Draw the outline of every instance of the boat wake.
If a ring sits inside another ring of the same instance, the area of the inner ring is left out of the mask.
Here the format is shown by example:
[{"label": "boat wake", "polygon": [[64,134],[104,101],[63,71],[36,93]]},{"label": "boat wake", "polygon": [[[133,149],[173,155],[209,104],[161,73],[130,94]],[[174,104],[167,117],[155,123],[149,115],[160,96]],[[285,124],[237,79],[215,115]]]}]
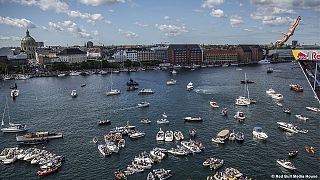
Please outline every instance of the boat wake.
[{"label": "boat wake", "polygon": [[122,108],[116,109],[114,109],[113,112],[125,111],[139,108],[138,106],[133,106],[129,107]]}]

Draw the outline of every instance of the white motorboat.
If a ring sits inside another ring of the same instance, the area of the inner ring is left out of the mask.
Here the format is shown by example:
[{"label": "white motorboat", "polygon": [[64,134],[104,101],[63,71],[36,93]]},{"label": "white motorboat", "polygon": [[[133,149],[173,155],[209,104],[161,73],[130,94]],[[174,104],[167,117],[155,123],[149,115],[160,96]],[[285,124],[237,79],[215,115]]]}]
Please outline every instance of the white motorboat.
[{"label": "white motorboat", "polygon": [[320,109],[315,107],[306,107],[307,110],[316,112],[320,112]]},{"label": "white motorboat", "polygon": [[[9,107],[7,102],[7,98],[6,97],[6,102],[4,110],[2,117],[1,127],[1,131],[5,133],[9,133],[22,132],[27,131],[27,126],[23,124],[21,124],[11,123],[11,119],[9,113]],[[7,110],[8,118],[8,125],[10,126],[6,127],[2,127],[5,125],[4,120],[6,112]]]},{"label": "white motorboat", "polygon": [[141,108],[143,107],[147,107],[151,104],[149,102],[145,101],[140,103],[139,103],[137,107]]},{"label": "white motorboat", "polygon": [[63,133],[51,133],[47,131],[42,131],[44,132],[34,132],[28,133],[24,135],[18,136],[16,136],[16,141],[19,142],[38,141],[52,139],[63,138]]},{"label": "white motorboat", "polygon": [[106,92],[107,97],[108,96],[119,95],[121,94],[121,91],[117,89],[114,89],[112,88],[113,84],[112,78],[112,74],[111,72],[110,79],[110,91]]},{"label": "white motorboat", "polygon": [[270,89],[266,90],[266,93],[271,96],[271,95],[276,93],[275,90],[274,91],[271,87]]},{"label": "white motorboat", "polygon": [[142,119],[140,122],[144,124],[150,124],[152,122],[150,120],[146,118],[147,119]]},{"label": "white motorboat", "polygon": [[289,123],[281,122],[277,122],[278,126],[279,124],[279,128],[280,128],[291,133],[304,133],[304,134],[308,132],[308,130],[306,130],[302,129],[295,125]]},{"label": "white motorboat", "polygon": [[108,72],[103,70],[102,69],[99,73],[102,75],[104,75],[108,74]]},{"label": "white motorboat", "polygon": [[197,145],[192,142],[194,141],[181,141],[181,145],[192,152],[193,153],[201,153],[202,151]]},{"label": "white motorboat", "polygon": [[58,74],[57,77],[63,77],[67,75],[63,73],[62,73],[60,74]]},{"label": "white motorboat", "polygon": [[168,85],[175,85],[177,81],[173,79],[169,80],[165,83]]},{"label": "white motorboat", "polygon": [[187,85],[187,90],[193,90],[193,83],[191,82],[190,81]]},{"label": "white motorboat", "polygon": [[227,108],[223,108],[221,112],[221,113],[223,116],[227,116]]},{"label": "white motorboat", "polygon": [[19,90],[15,89],[14,89],[12,90],[11,90],[10,94],[12,98],[14,98],[18,96],[19,96]]},{"label": "white motorboat", "polygon": [[78,96],[77,92],[75,91],[77,90],[72,90],[71,95],[72,98],[74,98]]},{"label": "white motorboat", "polygon": [[202,121],[204,120],[200,117],[193,117],[187,116],[189,117],[185,117],[184,120],[190,122],[197,122]]},{"label": "white motorboat", "polygon": [[289,170],[296,170],[295,166],[288,160],[284,160],[278,159],[276,162],[283,167]]},{"label": "white motorboat", "polygon": [[291,112],[289,108],[283,108],[283,112],[289,114],[291,114]]},{"label": "white motorboat", "polygon": [[246,118],[243,112],[239,111],[238,111],[234,117],[234,118],[240,122],[243,122],[245,119]]},{"label": "white motorboat", "polygon": [[173,149],[168,150],[168,154],[169,153],[175,156],[184,156],[188,155],[188,152],[185,150],[181,149],[177,149],[171,148]]},{"label": "white motorboat", "polygon": [[109,148],[108,150],[108,147],[105,145],[100,144],[99,146],[98,144],[98,149],[100,153],[104,156],[107,156],[112,154],[112,152]]},{"label": "white motorboat", "polygon": [[174,138],[173,131],[166,131],[165,136],[165,141],[168,142],[172,142]]},{"label": "white motorboat", "polygon": [[113,143],[115,142],[107,141],[106,142],[106,146],[111,152],[115,152],[116,154],[119,150],[119,147],[115,144]]},{"label": "white motorboat", "polygon": [[225,143],[224,139],[220,138],[221,137],[216,137],[211,139],[212,141],[212,142],[220,144],[224,144]]},{"label": "white motorboat", "polygon": [[160,128],[160,129],[157,134],[156,136],[156,140],[159,141],[164,141],[165,139],[165,135],[164,131]]},{"label": "white motorboat", "polygon": [[296,118],[300,120],[306,120],[310,119],[306,117],[301,114],[297,115],[295,115]]},{"label": "white motorboat", "polygon": [[210,102],[211,107],[215,108],[219,108],[219,105],[217,104],[218,103],[212,100]]},{"label": "white motorboat", "polygon": [[122,140],[119,140],[118,144],[118,148],[124,148],[125,146],[125,139],[120,139]]},{"label": "white motorboat", "polygon": [[162,118],[159,120],[157,120],[157,124],[169,124],[169,120]]},{"label": "white motorboat", "polygon": [[184,137],[181,131],[178,130],[174,132],[174,136],[175,140],[179,141],[184,139]]},{"label": "white motorboat", "polygon": [[129,137],[132,138],[139,138],[145,136],[145,133],[137,131],[136,132],[130,135]]},{"label": "white motorboat", "polygon": [[255,137],[261,140],[264,140],[268,138],[268,135],[264,132],[263,131],[261,127],[255,127],[253,128],[253,132],[252,132],[254,137]]},{"label": "white motorboat", "polygon": [[283,96],[283,95],[278,93],[276,94],[271,94],[272,99],[276,100],[277,101],[282,101],[284,97]]},{"label": "white motorboat", "polygon": [[234,141],[235,139],[235,135],[236,137],[234,130],[229,134],[228,140],[229,138],[230,141]]},{"label": "white motorboat", "polygon": [[165,111],[162,115],[163,118],[167,118],[168,117]]},{"label": "white motorboat", "polygon": [[139,95],[143,95],[154,94],[154,91],[151,89],[143,89],[139,91]]},{"label": "white motorboat", "polygon": [[173,74],[177,74],[177,72],[174,68],[171,73]]}]

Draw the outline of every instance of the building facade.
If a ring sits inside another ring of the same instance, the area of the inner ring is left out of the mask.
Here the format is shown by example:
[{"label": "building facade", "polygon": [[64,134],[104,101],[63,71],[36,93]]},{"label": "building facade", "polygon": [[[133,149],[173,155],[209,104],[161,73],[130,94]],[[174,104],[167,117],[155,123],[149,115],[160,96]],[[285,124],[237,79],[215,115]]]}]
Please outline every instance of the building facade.
[{"label": "building facade", "polygon": [[168,48],[168,59],[169,63],[173,64],[188,65],[193,65],[195,64],[200,65],[202,62],[202,51],[201,47],[197,44],[170,44]]},{"label": "building facade", "polygon": [[208,64],[221,65],[226,63],[229,64],[234,63],[238,63],[238,52],[235,50],[227,50],[215,49],[211,49],[209,50],[205,50],[204,53],[204,60],[206,64]]},{"label": "building facade", "polygon": [[164,63],[168,62],[168,47],[152,47],[151,50],[154,51],[154,58],[156,61],[160,61]]},{"label": "building facade", "polygon": [[6,47],[2,47],[4,48],[0,48],[0,63],[9,64],[15,66],[19,66],[26,65],[28,64],[27,55],[25,52],[22,52],[18,49],[13,49]]},{"label": "building facade", "polygon": [[145,61],[143,62],[150,61],[154,61],[155,59],[155,52],[151,50],[140,50],[142,51],[138,51],[137,54],[137,60],[140,61]]},{"label": "building facade", "polygon": [[130,50],[126,51],[126,56],[128,60],[133,61],[137,61],[138,60],[137,55],[137,51],[135,50]]},{"label": "building facade", "polygon": [[261,60],[263,59],[263,52],[260,46],[256,45],[239,45],[239,48],[237,49],[239,57],[239,63],[245,64],[256,63]]},{"label": "building facade", "polygon": [[66,48],[57,54],[57,57],[59,57],[59,62],[72,63],[77,63],[86,62],[87,60],[87,53],[77,48]]}]

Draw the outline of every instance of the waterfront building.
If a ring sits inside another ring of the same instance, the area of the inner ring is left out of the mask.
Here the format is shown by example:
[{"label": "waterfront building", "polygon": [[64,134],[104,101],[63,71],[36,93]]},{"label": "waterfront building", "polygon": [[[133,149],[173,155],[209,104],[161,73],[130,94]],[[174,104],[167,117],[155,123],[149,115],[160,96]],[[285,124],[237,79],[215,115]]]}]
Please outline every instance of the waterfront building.
[{"label": "waterfront building", "polygon": [[152,47],[151,50],[154,51],[154,59],[158,61],[160,61],[164,63],[168,62],[168,46],[164,46],[166,47]]},{"label": "waterfront building", "polygon": [[62,52],[57,53],[57,57],[59,57],[59,62],[73,63],[77,63],[86,62],[87,60],[87,53],[77,48],[67,48],[61,51]]},{"label": "waterfront building", "polygon": [[2,47],[4,48],[0,48],[0,63],[9,64],[15,66],[26,65],[28,64],[27,55],[25,52],[21,52],[20,49],[16,48]]},{"label": "waterfront building", "polygon": [[292,49],[277,49],[273,50],[271,50],[269,51],[271,58],[272,56],[271,62],[289,62],[295,60],[292,53]]},{"label": "waterfront building", "polygon": [[202,51],[201,47],[197,44],[170,44],[168,48],[168,59],[169,63],[173,64],[188,65],[198,64],[199,66],[202,62]]},{"label": "waterfront building", "polygon": [[239,57],[239,63],[245,64],[256,63],[261,60],[263,59],[263,53],[262,48],[258,45],[239,45],[239,48],[237,49]]},{"label": "waterfront building", "polygon": [[126,56],[128,60],[133,61],[137,61],[138,60],[137,57],[137,51],[135,50],[127,50],[126,52]]},{"label": "waterfront building", "polygon": [[235,50],[229,50],[215,49],[211,49],[209,50],[205,50],[204,53],[204,61],[208,64],[212,64],[221,65],[226,63],[229,64],[234,63],[238,63],[238,52]]},{"label": "waterfront building", "polygon": [[87,51],[87,56],[88,60],[97,60],[101,59],[102,55],[101,53],[101,49],[99,48],[88,48]]},{"label": "waterfront building", "polygon": [[127,60],[127,56],[126,51],[122,49],[123,50],[118,50],[117,52],[112,55],[113,60],[112,58],[112,60],[107,60],[110,62],[122,62]]},{"label": "waterfront building", "polygon": [[149,61],[154,61],[155,59],[155,52],[151,50],[146,49],[146,50],[137,51],[137,60],[141,62],[142,61],[146,62]]},{"label": "waterfront building", "polygon": [[59,57],[57,57],[57,54],[63,49],[57,48],[45,47],[47,48],[37,48],[35,54],[36,63],[39,64],[43,65],[52,64],[54,62],[60,62]]}]

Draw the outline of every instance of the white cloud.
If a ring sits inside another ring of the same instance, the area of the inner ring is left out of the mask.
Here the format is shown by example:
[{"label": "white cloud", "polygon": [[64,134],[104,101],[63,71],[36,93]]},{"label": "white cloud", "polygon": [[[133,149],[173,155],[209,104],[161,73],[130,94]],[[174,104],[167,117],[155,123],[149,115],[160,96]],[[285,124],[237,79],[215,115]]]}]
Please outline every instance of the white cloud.
[{"label": "white cloud", "polygon": [[134,23],[134,24],[141,27],[148,27],[148,24],[144,24],[137,21]]},{"label": "white cloud", "polygon": [[36,25],[34,23],[27,19],[22,18],[22,19],[15,18],[5,17],[0,16],[0,24],[4,24],[6,25],[13,26],[21,28],[36,28]]},{"label": "white cloud", "polygon": [[164,16],[165,21],[166,20],[170,19],[170,17],[168,16]]},{"label": "white cloud", "polygon": [[238,27],[242,24],[244,23],[242,19],[242,17],[238,16],[234,15],[236,16],[231,16],[230,21],[231,26],[234,27]]},{"label": "white cloud", "polygon": [[[66,31],[74,35],[79,37],[88,39],[92,39],[92,34],[90,34],[87,30],[73,22],[69,20],[67,20],[63,22],[58,22],[57,24],[65,27]],[[93,35],[98,35],[98,31],[93,31]]]},{"label": "white cloud", "polygon": [[109,9],[108,12],[113,13],[115,11],[113,9]]},{"label": "white cloud", "polygon": [[211,16],[216,17],[225,17],[224,12],[223,10],[219,9],[212,9],[212,12],[210,14]]},{"label": "white cloud", "polygon": [[14,36],[6,36],[0,35],[0,41],[19,41],[22,39],[20,37]]},{"label": "white cloud", "polygon": [[97,6],[105,4],[111,4],[120,3],[124,3],[127,1],[125,0],[79,0],[79,2],[86,5]]},{"label": "white cloud", "polygon": [[288,25],[294,21],[292,18],[288,17],[272,16],[262,16],[251,14],[251,17],[254,19],[261,20],[262,22],[262,24],[274,26],[284,25]]},{"label": "white cloud", "polygon": [[137,38],[139,35],[133,32],[129,31],[125,31],[121,29],[118,29],[118,32],[124,35],[125,35],[125,37],[133,39],[131,38]]},{"label": "white cloud", "polygon": [[218,5],[222,4],[224,1],[225,0],[205,0],[202,5],[203,8],[213,8],[217,6]]},{"label": "white cloud", "polygon": [[182,34],[183,33],[189,32],[188,31],[185,26],[185,25],[178,26],[174,25],[168,25],[164,24],[160,25],[157,24],[155,25],[160,31],[165,33],[165,36],[177,36]]},{"label": "white cloud", "polygon": [[242,7],[243,5],[244,4],[240,2],[239,6]]},{"label": "white cloud", "polygon": [[68,14],[69,16],[83,19],[87,20],[87,22],[94,23],[96,22],[94,21],[100,20],[104,19],[103,18],[102,14],[94,14],[86,13],[82,13],[78,11],[69,11]]},{"label": "white cloud", "polygon": [[98,36],[99,34],[98,30],[94,30],[93,32],[92,30],[93,35]]},{"label": "white cloud", "polygon": [[113,23],[109,20],[105,20],[104,22],[109,25]]},{"label": "white cloud", "polygon": [[58,13],[63,12],[67,12],[69,8],[68,4],[65,3],[65,2],[58,0],[15,0],[13,1],[21,4],[24,5],[32,6],[36,6],[45,11],[49,10],[53,10],[57,12]]},{"label": "white cloud", "polygon": [[274,8],[272,7],[284,8],[289,10],[308,9],[316,11],[320,11],[320,1],[318,0],[280,0],[282,1],[276,0],[251,0],[252,4],[261,9],[264,7],[265,8],[269,7]]},{"label": "white cloud", "polygon": [[52,30],[59,31],[63,31],[63,28],[59,25],[55,23],[51,22],[49,22],[49,28]]}]

